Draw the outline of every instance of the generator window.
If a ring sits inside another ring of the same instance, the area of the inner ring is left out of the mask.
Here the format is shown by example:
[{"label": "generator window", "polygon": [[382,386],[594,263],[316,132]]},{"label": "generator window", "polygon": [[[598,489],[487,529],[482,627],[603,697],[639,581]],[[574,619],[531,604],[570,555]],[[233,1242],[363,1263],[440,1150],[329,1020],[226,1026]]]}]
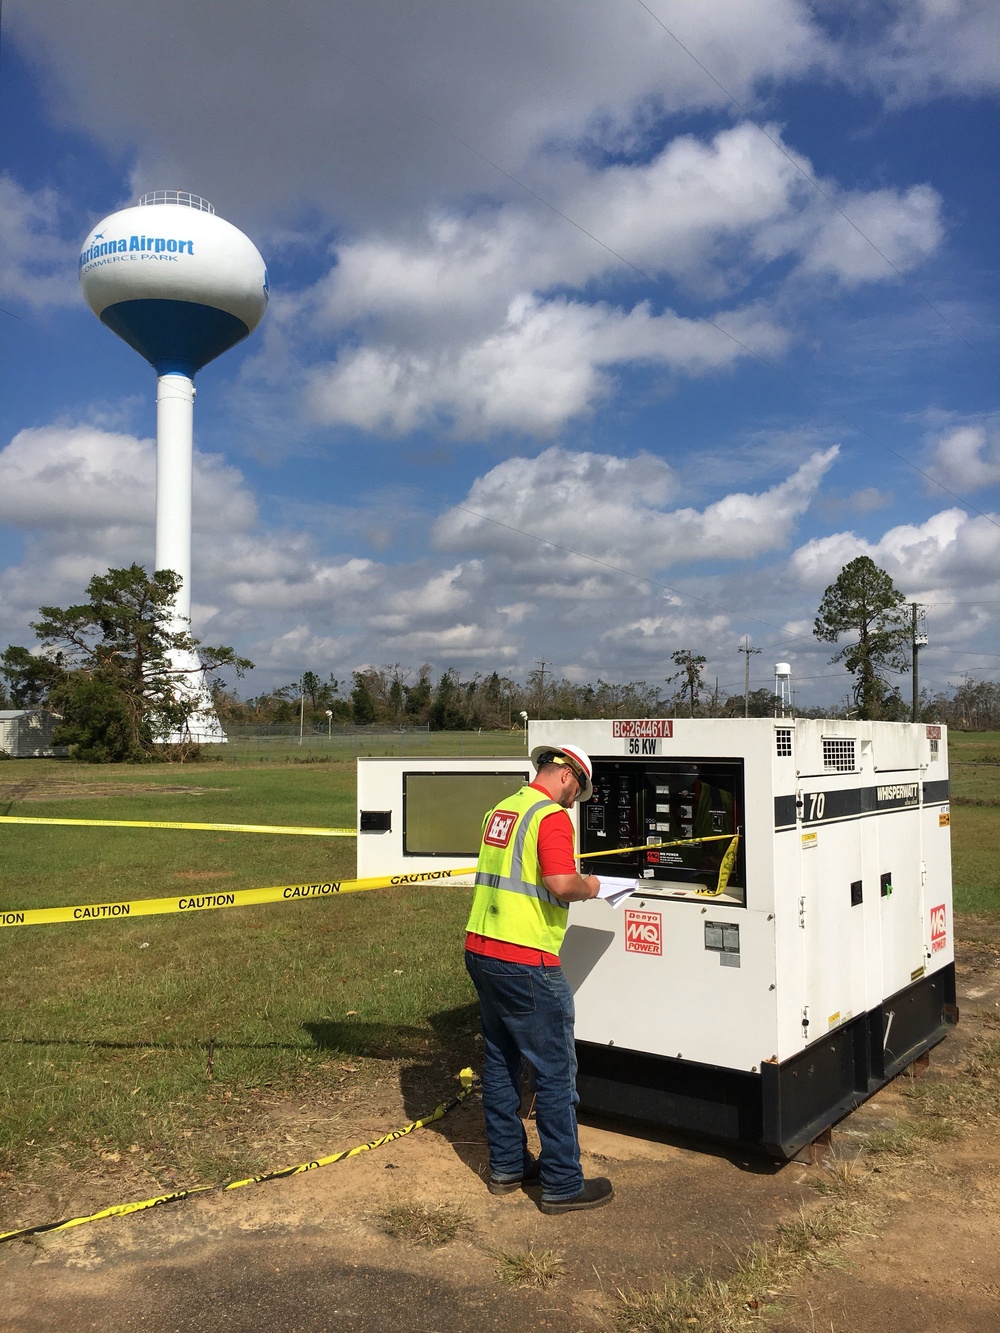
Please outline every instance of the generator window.
[{"label": "generator window", "polygon": [[475,860],[480,848],[483,818],[486,812],[529,780],[528,772],[453,772],[408,773],[404,775],[403,802],[403,849],[405,855],[468,857]]},{"label": "generator window", "polygon": [[792,745],[792,729],[780,728],[775,730],[776,746],[776,753],[778,757],[791,757],[793,752]]}]

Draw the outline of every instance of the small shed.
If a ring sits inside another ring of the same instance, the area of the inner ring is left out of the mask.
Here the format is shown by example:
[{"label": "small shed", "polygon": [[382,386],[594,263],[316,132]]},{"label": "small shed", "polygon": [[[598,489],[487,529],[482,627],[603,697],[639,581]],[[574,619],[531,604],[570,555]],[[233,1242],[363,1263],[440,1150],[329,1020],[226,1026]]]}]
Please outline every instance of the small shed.
[{"label": "small shed", "polygon": [[66,756],[67,747],[53,745],[53,734],[61,719],[57,714],[40,709],[17,709],[13,710],[0,710],[0,757],[6,756],[11,758],[32,757],[36,758]]}]

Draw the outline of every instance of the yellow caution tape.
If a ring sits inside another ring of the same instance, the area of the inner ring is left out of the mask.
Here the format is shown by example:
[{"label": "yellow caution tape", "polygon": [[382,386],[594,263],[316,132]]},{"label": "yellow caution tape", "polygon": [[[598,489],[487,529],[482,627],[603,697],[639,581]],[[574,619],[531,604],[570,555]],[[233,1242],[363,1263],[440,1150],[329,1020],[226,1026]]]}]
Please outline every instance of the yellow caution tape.
[{"label": "yellow caution tape", "polygon": [[675,840],[667,842],[648,843],[630,847],[617,847],[593,852],[579,853],[577,859],[582,860],[590,858],[616,856],[634,852],[645,852],[654,853],[667,848],[684,845],[695,845],[708,842],[730,839],[740,835],[726,834],[721,834]]},{"label": "yellow caution tape", "polygon": [[593,857],[619,855],[631,852],[654,852],[671,847],[698,844],[729,839],[730,841],[720,866],[716,889],[701,888],[696,891],[701,896],[718,896],[725,892],[735,863],[740,833],[735,834],[707,835],[703,837],[674,840],[670,842],[646,844],[634,847],[618,848],[580,854],[578,859],[582,860]]},{"label": "yellow caution tape", "polygon": [[706,896],[719,896],[725,892],[736,860],[739,838],[739,834],[735,834],[732,838],[729,846],[725,853],[720,867],[717,885],[714,890],[707,889],[699,890],[700,894]]},{"label": "yellow caution tape", "polygon": [[97,1212],[0,1234],[0,1243],[8,1240],[68,1229],[114,1216],[123,1216],[187,1198],[201,1193],[233,1190],[260,1183],[289,1177],[342,1161],[393,1142],[440,1119],[469,1096],[474,1089],[475,1077],[470,1067],[460,1071],[461,1090],[457,1095],[437,1106],[433,1112],[367,1143],[305,1163],[255,1175],[225,1184],[195,1186],[143,1200],[112,1206]]},{"label": "yellow caution tape", "polygon": [[[0,928],[49,924],[117,920],[168,914],[262,905],[277,902],[290,902],[308,898],[327,897],[382,888],[431,882],[475,874],[475,865],[458,868],[400,874],[372,878],[202,893],[187,893],[167,898],[155,898],[37,909],[0,909]],[[672,843],[651,844],[633,848],[617,848],[582,854],[580,859],[718,840],[731,835],[712,835],[704,838],[680,840]],[[725,867],[738,839],[736,835],[723,861]],[[730,858],[726,880],[733,864]],[[715,890],[716,894],[723,892],[724,885]]]},{"label": "yellow caution tape", "polygon": [[128,918],[246,906],[332,896],[387,887],[426,883],[474,873],[475,866],[458,869],[446,869],[373,878],[203,893],[186,893],[179,896],[39,909],[0,909],[0,928],[71,922],[119,920]]},{"label": "yellow caution tape", "polygon": [[182,822],[108,820],[1,816],[0,824],[44,825],[171,829],[307,836],[328,837],[357,837],[357,831],[353,828],[326,828]]}]

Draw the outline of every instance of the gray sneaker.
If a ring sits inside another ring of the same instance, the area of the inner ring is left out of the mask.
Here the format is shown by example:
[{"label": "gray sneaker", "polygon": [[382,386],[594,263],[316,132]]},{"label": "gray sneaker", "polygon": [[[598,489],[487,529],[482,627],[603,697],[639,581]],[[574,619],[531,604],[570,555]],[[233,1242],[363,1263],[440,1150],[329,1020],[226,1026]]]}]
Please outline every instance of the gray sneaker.
[{"label": "gray sneaker", "polygon": [[585,1182],[582,1190],[576,1195],[564,1200],[548,1201],[543,1199],[539,1205],[541,1212],[551,1215],[574,1211],[598,1208],[611,1201],[615,1192],[611,1182],[608,1178],[599,1177]]}]

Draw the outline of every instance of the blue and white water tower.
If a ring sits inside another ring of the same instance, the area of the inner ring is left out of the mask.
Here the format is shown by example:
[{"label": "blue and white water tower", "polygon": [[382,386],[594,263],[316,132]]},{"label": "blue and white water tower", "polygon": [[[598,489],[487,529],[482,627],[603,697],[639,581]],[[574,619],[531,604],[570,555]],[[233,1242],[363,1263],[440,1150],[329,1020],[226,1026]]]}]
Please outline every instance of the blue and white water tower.
[{"label": "blue and white water tower", "polygon": [[[157,374],[157,453],[155,569],[172,569],[182,580],[175,606],[178,628],[187,628],[190,617],[191,534],[194,376],[204,366],[247,337],[261,321],[268,304],[267,272],[263,259],[249,238],[220,217],[206,200],[183,191],[158,191],[144,195],[137,204],[103,219],[90,233],[79,258],[80,280],[85,301],[100,319],[153,366]],[[224,740],[216,719],[204,711],[197,724],[201,740]]]}]

